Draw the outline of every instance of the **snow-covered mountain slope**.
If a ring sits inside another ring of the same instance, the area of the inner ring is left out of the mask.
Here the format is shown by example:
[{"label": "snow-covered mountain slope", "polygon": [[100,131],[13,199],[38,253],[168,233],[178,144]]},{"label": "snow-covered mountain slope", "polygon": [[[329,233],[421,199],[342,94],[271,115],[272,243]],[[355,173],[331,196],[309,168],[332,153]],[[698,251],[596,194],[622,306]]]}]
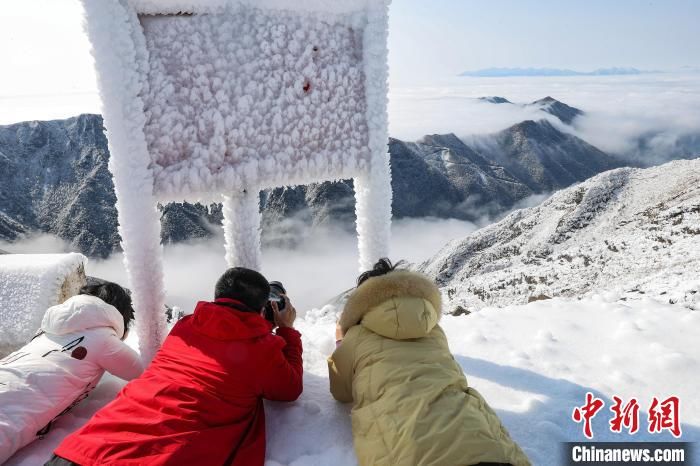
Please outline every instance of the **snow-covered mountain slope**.
[{"label": "snow-covered mountain slope", "polygon": [[498,164],[535,192],[547,192],[566,187],[607,170],[620,167],[623,163],[574,135],[563,132],[556,128],[548,121],[543,119],[538,121],[527,120],[512,126],[495,134],[475,137],[470,141],[478,152],[494,163]]},{"label": "snow-covered mountain slope", "polygon": [[[84,114],[77,117],[61,120],[24,122],[11,125],[0,125],[0,238],[11,241],[28,234],[39,232],[51,233],[70,243],[71,248],[93,257],[105,257],[119,248],[120,239],[117,230],[117,215],[112,177],[107,168],[109,153],[101,116]],[[170,204],[162,210],[162,241],[167,242],[210,236],[208,221],[221,218],[220,209],[209,214],[202,205],[182,204]]]},{"label": "snow-covered mountain slope", "polygon": [[[119,247],[114,191],[111,176],[107,168],[109,154],[101,115],[82,115],[64,120],[24,122],[0,127],[0,239],[13,240],[26,234],[39,231],[54,234],[71,243],[72,247],[90,256],[107,256]],[[388,146],[392,165],[393,213],[396,218],[429,216],[473,220],[487,213],[495,215],[511,208],[514,203],[533,193],[549,190],[549,184],[527,186],[497,163],[477,153],[453,134],[427,136],[415,143],[391,139]],[[275,189],[262,194],[264,240],[300,237],[300,229],[333,222],[353,227],[355,218],[355,202],[352,181],[347,180]],[[162,207],[161,238],[164,243],[208,237],[222,218],[220,205],[209,206],[175,203]],[[528,147],[546,145],[547,141],[538,139],[541,135],[533,132]],[[579,153],[578,157],[589,158],[596,154]],[[568,181],[562,180],[556,186],[567,185]]]},{"label": "snow-covered mountain slope", "polygon": [[[518,200],[530,195],[534,192],[499,165],[479,155],[454,134],[434,134],[425,136],[415,143],[406,143],[396,140],[390,140],[390,146],[395,154],[392,160],[392,167],[402,168],[408,160],[416,160],[415,165],[425,164],[423,171],[440,173],[446,180],[442,183],[416,183],[406,179],[398,180],[395,184],[409,182],[407,188],[404,192],[397,186],[395,193],[394,210],[403,211],[411,195],[420,199],[424,204],[433,205],[425,211],[435,210],[436,214],[442,204],[442,209],[451,208],[451,216],[472,219],[481,215],[477,207],[488,202],[495,210],[510,207]],[[457,197],[451,203],[447,202],[447,196],[438,196],[441,189],[449,189]],[[443,211],[437,215],[446,216]]]},{"label": "snow-covered mountain slope", "polygon": [[700,160],[670,162],[662,166],[646,169],[623,168],[606,172],[580,184],[558,192],[539,206],[514,212],[498,223],[482,229],[462,240],[453,241],[419,267],[439,283],[453,307],[480,308],[489,305],[501,306],[557,296],[581,296],[599,289],[615,289],[624,300],[642,296],[653,296],[694,309],[700,308]]},{"label": "snow-covered mountain slope", "polygon": [[[392,169],[393,213],[396,218],[427,216],[475,220],[485,215],[495,216],[511,208],[518,201],[531,195],[565,187],[606,170],[620,166],[620,162],[579,138],[561,131],[545,120],[521,122],[494,135],[472,137],[466,142],[451,133],[427,135],[414,143],[391,138],[389,142]],[[319,205],[330,204],[336,207],[328,218],[341,221],[354,220],[351,183],[344,180],[332,189],[320,190],[335,195],[309,198],[306,191],[319,192],[317,185],[276,190],[268,197],[276,207],[265,212],[263,218],[277,218],[275,211],[310,211],[313,219],[318,219]],[[543,99],[529,105],[559,109],[563,106],[573,112],[578,110],[554,100]],[[278,222],[269,222],[273,229]]]},{"label": "snow-covered mountain slope", "polygon": [[82,115],[64,120],[24,122],[0,127],[0,239],[13,240],[26,233],[39,231],[51,233],[68,241],[73,248],[91,256],[104,255],[119,245],[114,194],[110,175],[106,168],[109,155],[101,117],[94,115]]},{"label": "snow-covered mountain slope", "polygon": [[[605,402],[605,408],[592,420],[595,441],[673,441],[669,432],[649,434],[647,411],[652,397],[678,396],[681,401],[680,419],[683,442],[700,441],[700,404],[696,395],[700,374],[696,339],[700,329],[700,313],[647,298],[632,306],[597,295],[580,300],[560,298],[517,306],[484,309],[465,317],[444,316],[441,322],[456,360],[464,370],[470,385],[480,391],[502,419],[506,427],[535,465],[562,465],[561,441],[585,441],[581,425],[571,421],[571,410],[584,404],[586,392],[590,391]],[[297,322],[304,344],[304,393],[295,403],[265,403],[268,442],[266,466],[353,466],[357,464],[353,449],[350,420],[350,406],[335,402],[329,392],[326,358],[334,349],[335,318],[331,309],[311,310]],[[32,466],[44,463],[63,438],[86,422],[95,411],[113,399],[124,383],[108,374],[86,400],[59,419],[48,436],[21,450],[6,465]],[[614,395],[626,401],[636,397],[640,406],[640,431],[634,435],[610,432],[609,424]],[[126,342],[137,347],[134,331]],[[695,449],[694,461],[700,460],[700,450]]]}]

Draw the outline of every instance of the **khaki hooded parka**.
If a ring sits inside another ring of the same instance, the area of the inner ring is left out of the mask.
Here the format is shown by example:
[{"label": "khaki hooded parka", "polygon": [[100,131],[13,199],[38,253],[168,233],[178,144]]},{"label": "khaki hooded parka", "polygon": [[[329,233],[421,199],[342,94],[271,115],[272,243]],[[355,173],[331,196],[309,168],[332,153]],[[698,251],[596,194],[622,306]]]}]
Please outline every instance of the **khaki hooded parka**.
[{"label": "khaki hooded parka", "polygon": [[477,391],[469,386],[462,370],[450,352],[445,335],[438,323],[441,313],[441,295],[435,284],[422,274],[404,270],[396,270],[385,275],[369,278],[351,294],[339,322],[345,333],[344,340],[328,360],[331,392],[338,401],[353,403],[351,418],[355,450],[361,466],[401,465],[473,465],[481,462],[508,463],[517,466],[530,464],[525,454],[511,438],[495,413]]}]

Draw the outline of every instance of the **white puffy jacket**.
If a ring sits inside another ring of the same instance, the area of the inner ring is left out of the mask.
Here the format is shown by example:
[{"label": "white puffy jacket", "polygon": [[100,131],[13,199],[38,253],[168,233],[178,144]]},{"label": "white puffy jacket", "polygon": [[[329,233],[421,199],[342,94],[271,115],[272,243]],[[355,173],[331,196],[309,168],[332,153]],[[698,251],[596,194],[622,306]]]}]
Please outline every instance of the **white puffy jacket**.
[{"label": "white puffy jacket", "polygon": [[105,370],[125,380],[130,380],[140,375],[143,369],[139,356],[120,339],[124,332],[123,318],[117,309],[96,297],[85,295],[77,295],[58,305],[48,309],[42,321],[41,333],[25,346],[0,361],[0,465],[19,449],[47,432],[52,420],[86,397],[91,389],[95,387]]}]

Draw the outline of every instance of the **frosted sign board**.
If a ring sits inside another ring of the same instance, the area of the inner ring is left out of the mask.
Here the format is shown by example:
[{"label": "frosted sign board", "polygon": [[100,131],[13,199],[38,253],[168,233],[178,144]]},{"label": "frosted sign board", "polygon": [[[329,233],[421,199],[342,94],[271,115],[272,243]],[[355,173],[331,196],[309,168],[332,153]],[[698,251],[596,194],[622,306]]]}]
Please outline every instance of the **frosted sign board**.
[{"label": "frosted sign board", "polygon": [[158,197],[199,199],[213,193],[229,192],[244,186],[269,187],[351,177],[366,169],[370,158],[362,50],[362,30],[353,26],[352,18],[337,17],[327,22],[293,12],[270,12],[238,5],[219,15],[139,16],[148,54],[147,90],[143,97],[146,114],[145,134],[154,174],[155,192]]},{"label": "frosted sign board", "polygon": [[164,296],[158,203],[172,201],[223,202],[226,259],[230,266],[261,267],[259,193],[261,189],[348,178],[354,179],[360,268],[365,269],[388,252],[391,206],[390,172],[387,150],[387,0],[102,0],[83,0],[88,34],[92,44],[111,157],[109,168],[113,175],[125,262],[137,312],[137,326],[144,358],[151,359],[166,332],[162,311]]}]

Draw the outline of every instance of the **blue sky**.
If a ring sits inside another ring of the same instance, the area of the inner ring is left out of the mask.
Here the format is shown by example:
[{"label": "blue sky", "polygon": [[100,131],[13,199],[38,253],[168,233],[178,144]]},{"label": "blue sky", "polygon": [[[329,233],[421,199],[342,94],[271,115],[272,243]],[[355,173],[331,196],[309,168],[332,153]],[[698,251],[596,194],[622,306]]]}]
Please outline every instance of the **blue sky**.
[{"label": "blue sky", "polygon": [[551,67],[584,70],[613,66],[636,67],[642,69],[675,69],[685,66],[700,67],[700,0],[637,1],[633,0],[594,0],[580,1],[556,0],[393,0],[390,12],[390,53],[392,81],[405,82],[438,80],[468,70],[492,67]]}]

